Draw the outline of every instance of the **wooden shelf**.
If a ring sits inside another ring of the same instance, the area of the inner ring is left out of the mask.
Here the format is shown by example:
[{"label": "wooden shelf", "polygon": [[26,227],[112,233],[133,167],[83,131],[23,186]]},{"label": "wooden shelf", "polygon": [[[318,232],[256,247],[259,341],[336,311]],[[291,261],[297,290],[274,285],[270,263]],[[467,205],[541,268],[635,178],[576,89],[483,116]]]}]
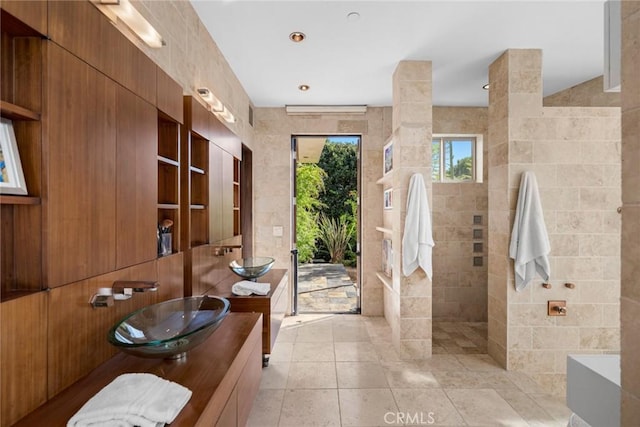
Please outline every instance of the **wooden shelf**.
[{"label": "wooden shelf", "polygon": [[158,155],[158,161],[162,163],[174,166],[179,167],[179,162],[175,160],[165,157]]},{"label": "wooden shelf", "polygon": [[23,196],[7,195],[0,195],[0,204],[9,205],[40,205],[42,200],[38,197]]},{"label": "wooden shelf", "polygon": [[202,210],[206,209],[206,205],[196,204],[192,204],[191,206],[190,204],[190,209],[197,210]]},{"label": "wooden shelf", "polygon": [[10,103],[6,101],[0,101],[0,108],[2,116],[14,120],[23,120],[40,121],[40,113],[38,113],[20,106]]},{"label": "wooden shelf", "polygon": [[393,292],[392,278],[391,278],[387,276],[382,272],[376,272],[376,275],[378,278],[389,291]]},{"label": "wooden shelf", "polygon": [[158,209],[176,210],[179,209],[179,205],[177,204],[158,204]]},{"label": "wooden shelf", "polygon": [[392,234],[393,230],[391,229],[386,228],[382,227],[376,227],[376,231],[378,231],[385,234]]},{"label": "wooden shelf", "polygon": [[192,172],[204,175],[207,173],[202,169],[192,166],[190,166],[190,168],[191,172]]}]

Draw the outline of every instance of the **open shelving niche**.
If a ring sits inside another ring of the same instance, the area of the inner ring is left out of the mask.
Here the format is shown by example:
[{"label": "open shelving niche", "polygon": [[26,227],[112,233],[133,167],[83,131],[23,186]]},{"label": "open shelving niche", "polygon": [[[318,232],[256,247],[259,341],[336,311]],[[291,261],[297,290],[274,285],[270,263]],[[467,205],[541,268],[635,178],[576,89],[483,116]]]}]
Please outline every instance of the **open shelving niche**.
[{"label": "open shelving niche", "polygon": [[[392,179],[394,171],[392,169],[376,181],[376,184],[381,187],[381,198],[384,198],[384,191],[390,188],[392,183]],[[376,275],[386,288],[391,291],[393,290],[393,270],[390,278],[382,269],[382,264],[377,272],[376,270]],[[388,223],[389,222],[384,220],[385,212],[391,212],[385,209],[383,212],[383,226],[376,226],[376,231],[377,231],[383,234],[383,238],[392,238],[393,230]],[[391,141],[391,137],[384,143],[386,144]]]},{"label": "open shelving niche", "polygon": [[42,205],[41,201],[42,181],[42,128],[41,119],[43,84],[43,69],[44,41],[40,33],[2,10],[1,15],[2,39],[1,66],[3,75],[0,91],[0,113],[2,117],[11,120],[15,134],[22,167],[29,194],[25,196],[4,194],[0,195],[0,236],[1,278],[0,295],[2,301],[43,290],[45,282],[42,267]]},{"label": "open shelving niche", "polygon": [[209,166],[209,141],[191,130],[190,135],[190,157],[189,161],[190,197],[190,203],[189,207],[190,215],[190,246],[191,248],[203,245],[209,243],[208,239],[209,235],[209,176],[208,172]]},{"label": "open shelving niche", "polygon": [[180,241],[179,237],[180,233],[179,184],[180,174],[180,124],[168,116],[159,111],[158,118],[158,207],[157,205],[158,214],[157,221],[159,223],[166,219],[173,220],[172,235],[172,253],[180,252]]}]

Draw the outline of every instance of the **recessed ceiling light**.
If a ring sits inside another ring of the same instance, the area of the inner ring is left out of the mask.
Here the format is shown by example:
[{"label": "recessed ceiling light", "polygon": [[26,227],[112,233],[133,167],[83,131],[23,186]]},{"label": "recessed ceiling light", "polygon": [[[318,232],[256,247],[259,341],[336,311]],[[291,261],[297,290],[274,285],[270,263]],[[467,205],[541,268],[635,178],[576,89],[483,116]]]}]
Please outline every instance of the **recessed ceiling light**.
[{"label": "recessed ceiling light", "polygon": [[484,85],[481,87],[485,90],[489,90],[490,86],[490,84],[488,83]]},{"label": "recessed ceiling light", "polygon": [[355,22],[359,20],[360,18],[360,14],[357,12],[351,12],[347,14],[347,20],[350,22]]},{"label": "recessed ceiling light", "polygon": [[310,86],[305,84],[303,84],[299,86],[298,87],[299,90],[305,92],[303,91],[308,91],[310,88]]},{"label": "recessed ceiling light", "polygon": [[300,32],[292,32],[289,36],[290,40],[296,43],[302,42],[306,37],[306,36],[304,33]]}]

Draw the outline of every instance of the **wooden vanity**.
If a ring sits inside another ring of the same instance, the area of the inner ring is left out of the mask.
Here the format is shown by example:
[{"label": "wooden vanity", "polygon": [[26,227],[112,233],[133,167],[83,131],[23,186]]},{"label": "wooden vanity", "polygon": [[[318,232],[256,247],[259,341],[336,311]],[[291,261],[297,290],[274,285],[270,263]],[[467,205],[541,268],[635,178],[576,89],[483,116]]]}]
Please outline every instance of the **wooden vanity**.
[{"label": "wooden vanity", "polygon": [[226,298],[230,301],[232,312],[250,312],[263,313],[262,343],[263,365],[266,366],[287,308],[288,300],[286,292],[289,272],[285,269],[272,269],[265,275],[257,279],[257,282],[268,283],[272,286],[269,294],[264,296],[257,295],[239,296],[234,295],[231,290],[233,285],[241,279],[230,271],[228,276],[205,293]]},{"label": "wooden vanity", "polygon": [[120,353],[78,381],[20,420],[14,427],[66,426],[68,420],[93,396],[118,376],[125,373],[150,373],[185,386],[193,392],[192,397],[170,426],[175,427],[225,427],[246,425],[253,401],[258,391],[261,377],[261,334],[262,315],[258,313],[229,313],[219,328],[202,344],[188,352],[186,358],[176,360],[146,359]]}]

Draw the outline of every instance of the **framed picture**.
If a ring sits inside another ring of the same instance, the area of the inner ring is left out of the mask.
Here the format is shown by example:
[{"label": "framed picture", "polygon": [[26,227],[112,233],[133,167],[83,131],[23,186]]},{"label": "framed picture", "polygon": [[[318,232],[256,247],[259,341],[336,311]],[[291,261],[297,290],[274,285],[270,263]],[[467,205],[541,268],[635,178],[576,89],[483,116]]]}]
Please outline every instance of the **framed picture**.
[{"label": "framed picture", "polygon": [[382,269],[383,273],[389,277],[393,276],[392,275],[393,255],[392,247],[392,243],[391,239],[382,239]]},{"label": "framed picture", "polygon": [[2,118],[0,124],[0,194],[28,195],[20,159],[12,123],[10,120]]},{"label": "framed picture", "polygon": [[384,190],[384,209],[392,209],[393,205],[392,197],[393,191],[392,187],[388,189]]},{"label": "framed picture", "polygon": [[391,141],[385,145],[383,151],[383,175],[385,175],[392,171],[393,167],[393,141]]}]

